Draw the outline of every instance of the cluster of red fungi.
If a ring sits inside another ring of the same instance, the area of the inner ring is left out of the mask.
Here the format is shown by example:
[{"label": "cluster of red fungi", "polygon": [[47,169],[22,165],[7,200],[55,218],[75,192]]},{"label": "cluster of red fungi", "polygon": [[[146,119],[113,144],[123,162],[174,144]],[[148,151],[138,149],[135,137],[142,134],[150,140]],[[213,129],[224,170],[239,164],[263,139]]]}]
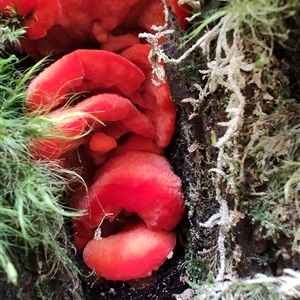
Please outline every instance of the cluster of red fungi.
[{"label": "cluster of red fungi", "polygon": [[[84,211],[84,215],[73,220],[74,243],[89,268],[95,271],[98,276],[111,280],[128,280],[146,277],[159,268],[171,255],[176,243],[176,234],[172,231],[184,215],[184,202],[180,180],[175,174],[163,154],[164,148],[170,143],[175,127],[176,111],[171,100],[167,83],[157,86],[152,83],[152,67],[148,59],[150,46],[139,39],[138,34],[142,32],[153,33],[152,25],[160,26],[165,23],[162,0],[88,0],[0,0],[0,11],[5,14],[15,13],[21,17],[26,30],[26,38],[21,40],[22,50],[36,61],[50,53],[59,59],[41,72],[28,86],[27,109],[59,120],[56,131],[59,136],[32,141],[31,150],[37,159],[60,159],[70,169],[81,167],[81,174],[89,189],[79,185],[71,197],[70,207]],[[182,27],[186,26],[186,11],[177,5],[177,0],[168,0],[168,4],[176,15]]]}]

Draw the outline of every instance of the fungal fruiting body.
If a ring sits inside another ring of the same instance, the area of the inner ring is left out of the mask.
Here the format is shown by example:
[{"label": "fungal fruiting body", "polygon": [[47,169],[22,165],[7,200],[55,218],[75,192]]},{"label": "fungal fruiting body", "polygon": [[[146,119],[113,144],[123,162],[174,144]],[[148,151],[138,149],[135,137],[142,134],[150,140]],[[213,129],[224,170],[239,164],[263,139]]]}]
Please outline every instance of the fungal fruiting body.
[{"label": "fungal fruiting body", "polygon": [[168,256],[171,256],[176,243],[176,237],[173,231],[156,231],[150,230],[144,223],[139,223],[132,225],[126,226],[123,230],[118,233],[102,239],[93,239],[89,241],[84,250],[83,255],[84,260],[89,267],[94,270],[99,276],[104,277],[109,280],[120,280],[124,281],[133,279],[137,279],[150,276],[152,271],[157,269],[161,266]]},{"label": "fungal fruiting body", "polygon": [[81,92],[96,93],[106,91],[121,93],[127,96],[136,91],[145,78],[144,74],[141,70],[128,60],[114,53],[101,50],[77,50],[64,56],[47,68],[34,79],[29,86],[28,91],[29,95],[27,99],[27,105],[30,110],[36,109],[50,111],[66,103],[72,94]]},{"label": "fungal fruiting body", "polygon": [[[124,153],[116,156],[106,162],[100,170],[95,181],[90,187],[87,193],[83,195],[79,194],[75,194],[71,202],[73,208],[79,209],[88,212],[83,216],[73,221],[76,229],[75,238],[75,243],[81,251],[89,242],[102,220],[106,217],[111,221],[124,209],[129,213],[137,214],[150,231],[161,232],[170,232],[179,222],[182,219],[184,211],[184,202],[181,190],[181,183],[179,178],[174,173],[169,163],[163,156],[145,151],[127,151]],[[124,255],[125,248],[118,246],[119,255]],[[101,256],[101,252],[99,248],[99,256]]]},{"label": "fungal fruiting body", "polygon": [[[183,217],[184,205],[180,179],[174,173],[169,163],[163,155],[163,149],[170,141],[175,128],[175,109],[171,101],[166,83],[159,87],[152,87],[150,73],[151,67],[146,57],[150,50],[149,45],[134,46],[121,56],[101,50],[77,50],[56,61],[37,76],[28,87],[27,105],[29,110],[36,111],[58,121],[52,132],[55,137],[33,140],[30,149],[37,159],[65,159],[71,164],[74,150],[79,155],[84,151],[82,167],[93,165],[97,169],[94,176],[89,176],[89,186],[87,191],[81,187],[74,192],[70,204],[71,208],[86,212],[83,216],[73,220],[74,240],[78,250],[82,252],[86,264],[100,276],[114,280],[124,280],[135,279],[147,276],[164,262],[175,246],[175,234],[171,231]],[[140,223],[132,225],[130,220],[124,229],[108,237],[95,239],[104,219],[118,220],[118,214],[123,211],[130,215],[137,215]],[[131,266],[127,272],[113,271],[115,264],[109,263],[113,257],[107,254],[116,242],[123,246],[119,247],[117,265],[124,268]],[[85,91],[88,86],[88,95],[71,102],[72,91],[81,92]],[[136,101],[137,94],[140,101],[145,101],[145,108],[132,104],[131,95]],[[140,53],[140,58],[135,59],[133,53]],[[97,66],[89,58],[97,58]],[[145,269],[134,268],[142,263]],[[109,68],[110,60],[115,70]],[[131,255],[136,258],[133,265]],[[138,246],[146,241],[145,247]]]},{"label": "fungal fruiting body", "polygon": [[59,0],[54,0],[50,1],[46,0],[0,0],[0,12],[7,16],[16,15],[22,18],[21,24],[26,30],[27,37],[30,39],[35,40],[45,37],[47,35],[47,31],[53,26],[56,21],[61,15],[61,8]]},{"label": "fungal fruiting body", "polygon": [[[26,39],[21,40],[22,49],[33,58],[37,60],[50,54],[60,56],[76,49],[82,48],[86,49],[95,47],[114,52],[118,52],[141,42],[139,41],[138,33],[149,32],[154,33],[152,26],[160,26],[165,24],[164,7],[161,0],[129,0],[125,1],[113,0],[109,1],[103,0],[91,0],[87,1],[81,0],[0,0],[0,12],[7,16],[13,15],[19,17],[26,31]],[[178,21],[182,28],[187,28],[187,23],[186,18],[189,14],[189,9],[187,4],[179,5],[177,0],[166,0],[167,4],[178,19]]]},{"label": "fungal fruiting body", "polygon": [[[164,25],[163,6],[161,0],[101,1],[91,1],[94,5],[89,5],[84,1],[61,0],[59,3],[62,13],[55,17],[55,23],[47,32],[46,36],[36,41],[31,41],[30,33],[23,49],[33,57],[31,50],[36,48],[39,54],[46,52],[44,46],[46,42],[54,50],[51,35],[56,31],[61,38],[61,33],[71,36],[78,44],[88,42],[85,38],[88,31],[99,44],[101,49],[78,49],[63,56],[41,72],[29,85],[26,103],[28,111],[38,113],[55,121],[55,125],[50,131],[49,137],[31,140],[30,150],[36,159],[43,160],[59,159],[69,168],[81,168],[80,173],[86,181],[86,185],[74,187],[74,191],[71,196],[70,208],[84,212],[83,216],[73,219],[74,243],[89,268],[93,270],[100,276],[110,280],[126,280],[142,278],[150,275],[152,271],[157,270],[172,253],[177,242],[173,230],[183,217],[184,211],[184,201],[180,180],[163,154],[164,148],[169,145],[175,129],[176,111],[171,99],[167,82],[156,87],[152,82],[152,67],[149,61],[150,46],[140,43],[137,33],[146,30],[152,33],[152,25]],[[58,44],[58,48],[64,52],[70,46]],[[103,228],[111,228],[108,235],[102,236]],[[70,34],[69,27],[75,22],[76,30]],[[118,220],[123,213],[124,217],[123,225]],[[67,12],[68,6],[72,12],[77,7],[73,14]],[[173,6],[175,1],[169,1]]]},{"label": "fungal fruiting body", "polygon": [[178,223],[182,217],[184,209],[184,204],[181,189],[181,181],[174,173],[168,161],[161,155],[144,151],[128,151],[110,159],[101,167],[93,183],[89,188],[88,192],[84,196],[74,197],[72,204],[75,208],[87,211],[87,213],[78,220],[87,228],[96,228],[107,213],[112,220],[123,208],[128,212],[135,212],[145,223],[149,229],[156,230],[172,230]]}]

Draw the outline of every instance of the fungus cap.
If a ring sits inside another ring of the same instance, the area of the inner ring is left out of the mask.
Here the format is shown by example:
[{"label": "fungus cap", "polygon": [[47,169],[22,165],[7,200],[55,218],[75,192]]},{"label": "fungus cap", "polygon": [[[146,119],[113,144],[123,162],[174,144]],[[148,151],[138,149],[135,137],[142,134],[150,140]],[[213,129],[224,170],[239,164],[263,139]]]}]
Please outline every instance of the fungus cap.
[{"label": "fungus cap", "polygon": [[150,231],[144,223],[126,226],[121,232],[99,240],[93,239],[87,244],[83,252],[83,257],[86,264],[89,268],[95,271],[98,276],[106,278],[108,280],[122,281],[143,278],[151,275],[152,271],[157,270],[166,260],[172,253],[176,243],[176,237],[174,232],[160,231]]}]

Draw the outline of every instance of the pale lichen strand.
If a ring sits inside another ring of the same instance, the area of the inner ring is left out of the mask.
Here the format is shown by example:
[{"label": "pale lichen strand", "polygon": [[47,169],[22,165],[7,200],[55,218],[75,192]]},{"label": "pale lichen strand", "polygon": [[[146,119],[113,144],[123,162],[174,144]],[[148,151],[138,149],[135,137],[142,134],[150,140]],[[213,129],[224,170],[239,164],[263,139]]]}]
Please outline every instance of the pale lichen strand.
[{"label": "pale lichen strand", "polygon": [[[299,122],[295,109],[296,101],[289,98],[289,93],[286,89],[289,84],[283,62],[276,59],[274,53],[274,41],[285,42],[287,38],[285,24],[286,19],[300,13],[295,1],[282,6],[278,3],[266,1],[263,11],[257,10],[260,6],[253,6],[255,1],[247,6],[247,2],[233,1],[229,10],[224,14],[221,10],[214,20],[214,27],[207,23],[207,30],[202,34],[195,36],[197,40],[183,55],[176,59],[170,59],[160,52],[156,52],[165,62],[177,64],[182,62],[197,49],[201,48],[203,53],[207,58],[207,67],[199,70],[202,75],[201,84],[196,86],[199,90],[199,99],[181,99],[196,107],[195,111],[213,94],[229,95],[229,100],[224,106],[228,117],[219,124],[226,127],[225,134],[219,136],[214,146],[219,149],[216,165],[211,170],[214,174],[215,201],[219,203],[219,209],[207,222],[200,224],[204,227],[219,226],[219,236],[216,243],[219,254],[217,265],[210,261],[215,278],[219,282],[214,285],[204,284],[197,286],[193,285],[202,295],[195,299],[216,299],[222,296],[227,300],[236,293],[246,298],[254,291],[260,295],[267,295],[269,283],[274,290],[274,295],[284,297],[297,295],[300,281],[296,282],[289,276],[297,278],[299,274],[292,270],[285,270],[281,278],[265,277],[260,280],[249,281],[240,279],[235,271],[241,259],[243,251],[236,242],[233,233],[234,228],[239,221],[245,217],[251,220],[262,234],[264,239],[271,240],[275,246],[282,234],[291,242],[286,245],[278,244],[274,259],[280,256],[287,260],[299,251],[299,164],[299,150],[299,131],[294,129]],[[254,203],[265,215],[265,223],[253,210],[251,197],[255,199]],[[228,208],[228,198],[232,198],[234,203],[233,209]],[[294,137],[287,140],[281,136],[291,132]],[[250,26],[250,31],[245,30],[245,25],[255,21]],[[273,126],[279,122],[282,116],[281,124],[278,129]],[[294,267],[292,259],[285,267]],[[290,289],[286,288],[291,282],[295,283]],[[265,80],[266,74],[270,74],[269,81]],[[231,282],[224,283],[223,279],[231,279]],[[246,5],[246,11],[240,8]],[[272,141],[272,147],[266,147]],[[284,176],[279,176],[284,169]],[[251,176],[251,183],[246,182]],[[266,207],[258,206],[268,203]],[[240,5],[235,11],[235,5]],[[204,260],[199,254],[199,260]],[[278,181],[275,177],[281,177]],[[262,25],[260,32],[260,21]]]}]

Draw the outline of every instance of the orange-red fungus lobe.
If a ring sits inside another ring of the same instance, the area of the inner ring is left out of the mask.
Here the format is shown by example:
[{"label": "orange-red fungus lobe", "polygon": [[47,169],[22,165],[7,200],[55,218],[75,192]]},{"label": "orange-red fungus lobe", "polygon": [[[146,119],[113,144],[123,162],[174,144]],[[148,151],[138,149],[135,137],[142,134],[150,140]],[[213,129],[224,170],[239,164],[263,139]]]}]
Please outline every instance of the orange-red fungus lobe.
[{"label": "orange-red fungus lobe", "polygon": [[0,0],[0,11],[6,15],[10,15],[12,13],[16,13],[18,17],[22,17],[21,23],[26,29],[26,33],[28,38],[34,40],[41,38],[47,35],[48,28],[51,28],[61,15],[61,10],[60,1],[56,0]]},{"label": "orange-red fungus lobe", "polygon": [[121,232],[99,240],[93,239],[87,244],[83,252],[83,258],[88,267],[96,272],[96,274],[109,280],[119,280],[126,281],[126,280],[142,278],[151,275],[152,271],[157,270],[164,262],[172,252],[176,243],[176,238],[174,232],[160,231],[155,231],[149,230],[145,224],[142,223],[125,227]]},{"label": "orange-red fungus lobe", "polygon": [[103,153],[107,152],[117,147],[117,143],[115,139],[107,135],[102,132],[95,132],[92,136],[89,142],[89,146],[92,151]]},{"label": "orange-red fungus lobe", "polygon": [[75,92],[87,92],[92,93],[118,91],[126,95],[130,94],[137,90],[146,77],[141,70],[128,60],[118,55],[111,52],[100,50],[77,50],[56,61],[37,76],[30,84],[28,90],[29,94],[27,98],[27,105],[30,110],[38,110],[50,111],[59,106],[64,105]]},{"label": "orange-red fungus lobe", "polygon": [[[81,169],[80,173],[86,182],[86,186],[74,185],[75,192],[71,195],[70,208],[86,212],[81,216],[73,219],[74,242],[78,251],[82,252],[85,263],[100,276],[110,280],[128,280],[146,277],[159,268],[172,253],[176,243],[176,236],[172,231],[183,217],[185,205],[180,180],[163,154],[164,148],[169,145],[175,129],[176,113],[166,79],[159,87],[153,84],[153,70],[149,58],[151,47],[139,39],[139,32],[156,33],[152,25],[161,26],[165,24],[164,6],[161,0],[131,0],[123,1],[89,0],[0,0],[0,12],[7,15],[12,7],[22,19],[22,25],[26,27],[26,39],[21,40],[22,50],[36,60],[51,53],[56,61],[44,70],[30,83],[26,102],[28,111],[44,114],[55,121],[56,127],[51,129],[52,136],[31,141],[30,150],[37,159],[60,159],[65,167]],[[176,16],[182,28],[187,28],[188,5],[179,6],[177,0],[167,0],[167,4]],[[122,223],[118,219],[123,214]],[[163,36],[158,43],[165,41]],[[162,68],[164,63],[158,62]]]},{"label": "orange-red fungus lobe", "polygon": [[93,183],[84,197],[78,197],[74,196],[72,203],[72,207],[78,209],[86,210],[88,213],[80,218],[87,228],[95,228],[105,216],[105,214],[111,213],[113,218],[120,212],[122,208],[129,212],[136,212],[151,230],[172,230],[178,223],[182,219],[184,211],[184,203],[180,179],[175,174],[167,160],[162,156],[150,152],[128,151],[109,160],[102,167],[94,183]]}]

